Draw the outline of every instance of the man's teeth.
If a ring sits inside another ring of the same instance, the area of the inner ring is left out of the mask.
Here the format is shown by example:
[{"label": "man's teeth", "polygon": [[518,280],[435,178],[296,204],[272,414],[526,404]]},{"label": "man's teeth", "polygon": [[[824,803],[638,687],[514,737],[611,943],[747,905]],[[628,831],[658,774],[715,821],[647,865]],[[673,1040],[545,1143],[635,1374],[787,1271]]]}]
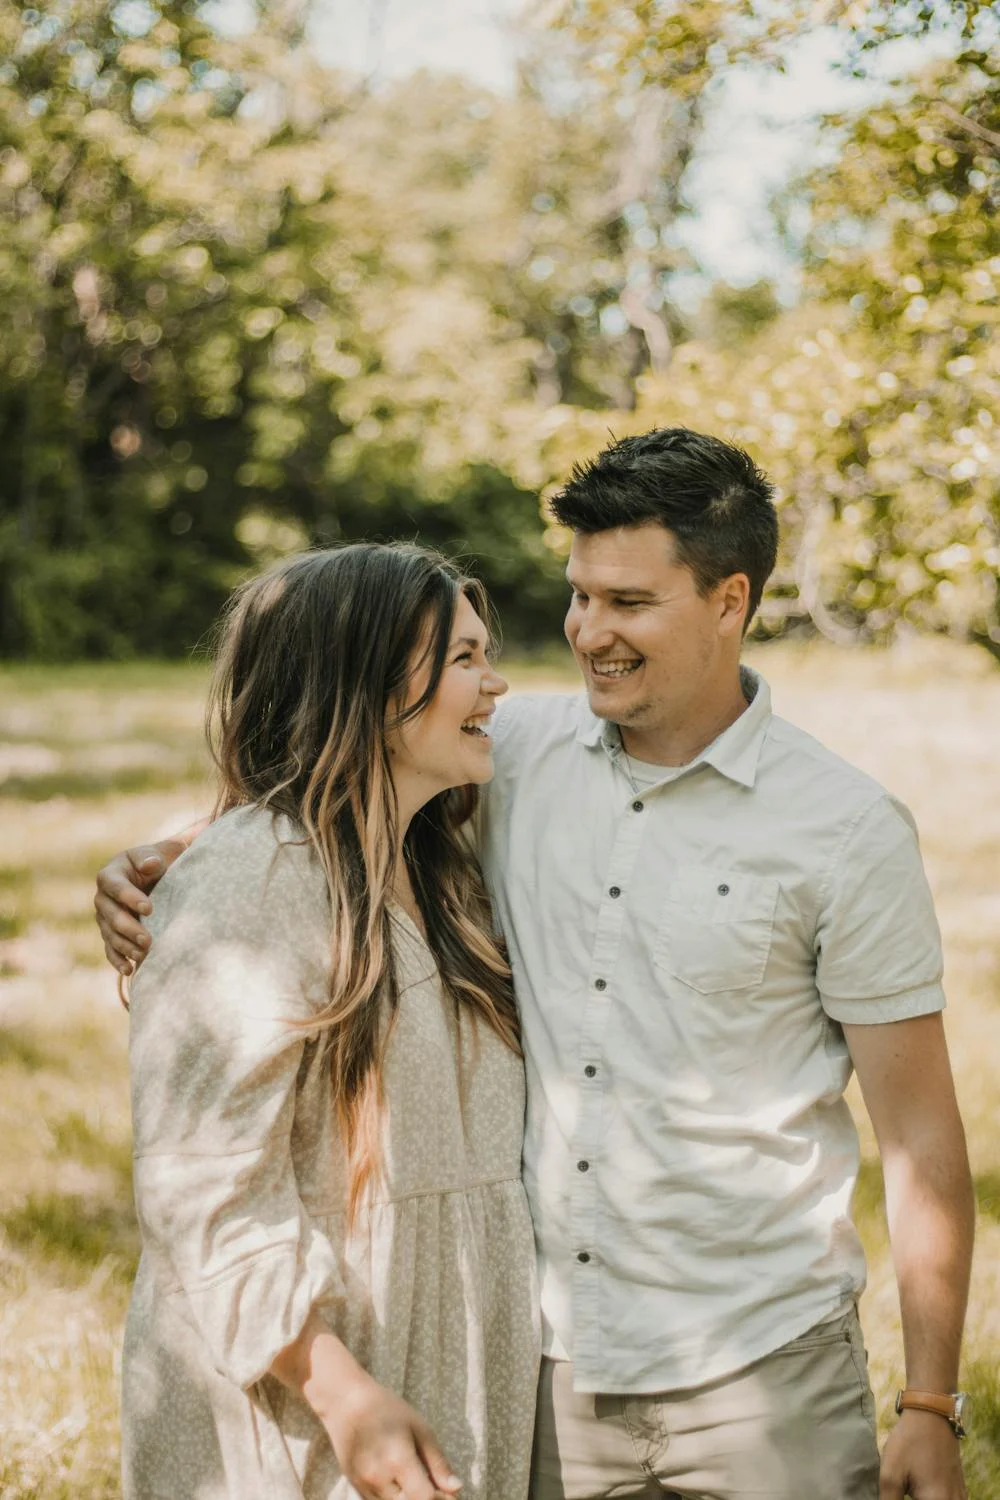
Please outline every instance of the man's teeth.
[{"label": "man's teeth", "polygon": [[627,661],[618,661],[602,663],[591,661],[591,669],[595,675],[610,678],[621,678],[632,674],[641,664],[640,660]]}]

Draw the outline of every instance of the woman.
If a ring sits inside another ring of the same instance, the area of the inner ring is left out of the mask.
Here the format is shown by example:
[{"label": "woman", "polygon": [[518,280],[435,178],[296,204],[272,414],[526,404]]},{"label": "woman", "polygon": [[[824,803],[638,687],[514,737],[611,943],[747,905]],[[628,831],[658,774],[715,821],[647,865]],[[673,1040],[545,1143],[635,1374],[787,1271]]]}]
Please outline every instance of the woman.
[{"label": "woman", "polygon": [[159,884],[151,949],[131,988],[131,1048],[136,1200],[144,1247],[127,1323],[123,1368],[123,1462],[125,1500],[347,1500],[424,1500],[459,1489],[476,1500],[520,1500],[527,1488],[537,1357],[533,1238],[519,1173],[524,1081],[509,969],[490,932],[488,903],[459,831],[492,767],[489,718],[506,685],[490,665],[483,593],[441,559],[416,548],[362,545],[300,555],[243,587],[224,619],[212,700],[220,793],[215,819]]}]

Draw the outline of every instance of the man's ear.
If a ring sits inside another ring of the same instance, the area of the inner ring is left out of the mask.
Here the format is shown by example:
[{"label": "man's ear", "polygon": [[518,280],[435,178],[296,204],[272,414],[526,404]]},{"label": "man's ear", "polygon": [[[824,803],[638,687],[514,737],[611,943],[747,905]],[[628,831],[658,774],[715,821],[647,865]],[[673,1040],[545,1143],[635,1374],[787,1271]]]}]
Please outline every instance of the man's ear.
[{"label": "man's ear", "polygon": [[722,580],[717,587],[720,633],[727,635],[733,634],[742,635],[749,608],[750,598],[750,584],[748,576],[742,573],[736,573]]}]

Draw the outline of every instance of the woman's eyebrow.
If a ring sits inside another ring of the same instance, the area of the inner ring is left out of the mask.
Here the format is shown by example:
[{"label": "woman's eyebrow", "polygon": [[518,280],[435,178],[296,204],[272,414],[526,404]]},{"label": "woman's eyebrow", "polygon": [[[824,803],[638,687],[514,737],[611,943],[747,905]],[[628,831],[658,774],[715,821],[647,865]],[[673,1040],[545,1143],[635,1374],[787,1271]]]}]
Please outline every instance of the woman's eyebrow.
[{"label": "woman's eyebrow", "polygon": [[452,641],[449,647],[449,651],[456,649],[459,646],[468,646],[474,649],[484,644],[482,638],[466,637],[457,638]]}]

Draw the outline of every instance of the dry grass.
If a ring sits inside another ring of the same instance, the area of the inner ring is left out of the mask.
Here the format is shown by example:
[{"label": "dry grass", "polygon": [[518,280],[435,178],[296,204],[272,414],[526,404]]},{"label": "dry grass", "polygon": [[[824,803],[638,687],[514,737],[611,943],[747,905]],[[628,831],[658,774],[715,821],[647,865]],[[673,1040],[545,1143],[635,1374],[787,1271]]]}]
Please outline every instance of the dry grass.
[{"label": "dry grass", "polygon": [[[195,668],[140,667],[0,672],[0,1177],[0,1500],[109,1500],[118,1493],[116,1425],[117,1348],[137,1245],[131,1208],[125,1024],[91,919],[92,872],[111,850],[183,825],[210,801],[200,734],[203,675]],[[980,1206],[980,1227],[964,1380],[976,1398],[974,1434],[966,1448],[971,1500],[1000,1496],[1000,1135],[996,1128],[996,1072],[1000,1054],[1000,809],[994,760],[1000,737],[1000,673],[974,651],[923,645],[885,655],[836,652],[829,648],[772,647],[756,658],[771,680],[778,708],[897,790],[917,814],[946,939],[949,1033],[969,1135]],[[883,1417],[901,1374],[898,1312],[881,1211],[880,1177],[870,1152],[858,1193],[858,1213],[873,1265],[863,1313]],[[517,687],[555,686],[555,673],[535,668],[509,672]]]}]

